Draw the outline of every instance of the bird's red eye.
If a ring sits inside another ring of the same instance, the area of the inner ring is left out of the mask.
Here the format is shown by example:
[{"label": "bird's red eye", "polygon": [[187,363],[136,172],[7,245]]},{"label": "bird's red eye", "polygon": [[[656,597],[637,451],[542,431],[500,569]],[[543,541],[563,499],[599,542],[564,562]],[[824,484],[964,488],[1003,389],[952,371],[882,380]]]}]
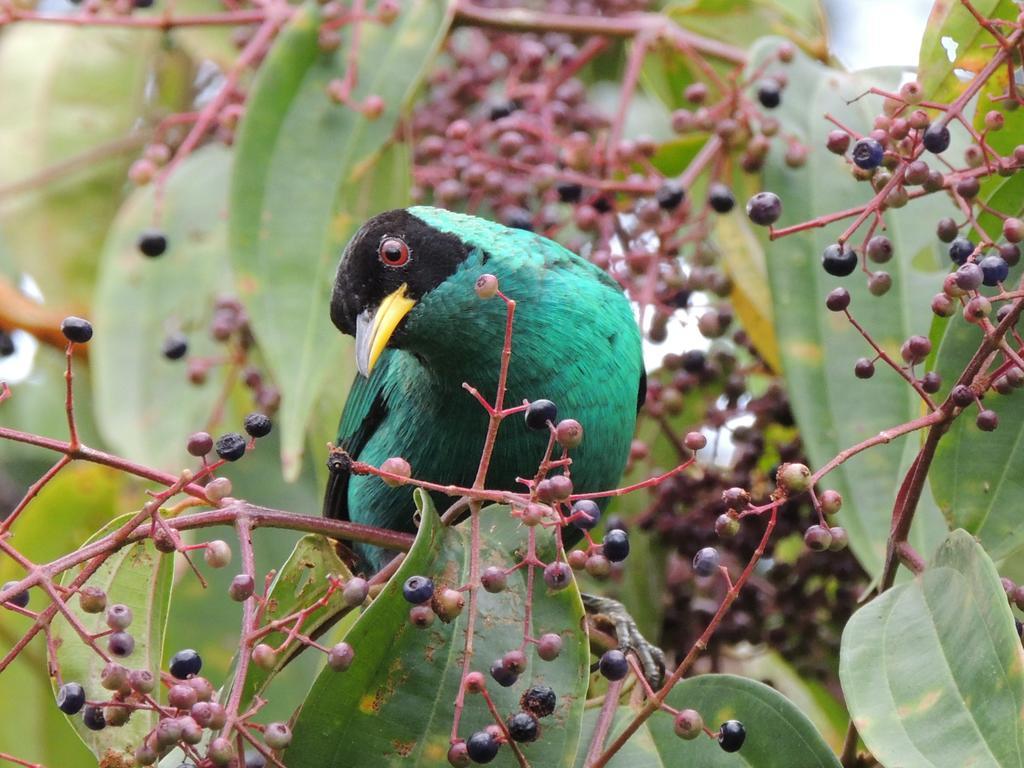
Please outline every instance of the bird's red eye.
[{"label": "bird's red eye", "polygon": [[391,267],[400,267],[406,264],[409,260],[411,255],[408,245],[401,239],[394,237],[388,237],[381,241],[378,251],[379,259],[385,265]]}]

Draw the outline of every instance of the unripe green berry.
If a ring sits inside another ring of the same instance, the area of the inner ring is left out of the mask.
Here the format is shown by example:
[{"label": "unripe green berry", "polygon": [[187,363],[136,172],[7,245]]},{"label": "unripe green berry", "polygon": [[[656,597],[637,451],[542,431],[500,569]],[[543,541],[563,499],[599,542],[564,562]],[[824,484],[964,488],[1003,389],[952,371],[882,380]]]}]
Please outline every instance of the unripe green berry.
[{"label": "unripe green berry", "polygon": [[292,739],[292,732],[286,723],[280,722],[275,722],[267,725],[264,731],[264,740],[268,747],[278,750],[288,747]]},{"label": "unripe green berry", "polygon": [[786,463],[781,466],[777,473],[777,482],[779,486],[789,494],[793,495],[804,492],[810,488],[811,473],[807,466],[799,463]]}]

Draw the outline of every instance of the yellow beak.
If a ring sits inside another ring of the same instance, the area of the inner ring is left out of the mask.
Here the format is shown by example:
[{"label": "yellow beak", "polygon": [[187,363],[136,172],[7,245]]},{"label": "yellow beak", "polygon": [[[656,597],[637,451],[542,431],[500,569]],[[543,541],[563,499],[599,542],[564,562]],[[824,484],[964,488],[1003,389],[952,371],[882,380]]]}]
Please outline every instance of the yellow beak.
[{"label": "yellow beak", "polygon": [[368,377],[399,323],[417,303],[406,296],[407,284],[403,283],[399,288],[385,298],[375,310],[366,310],[357,317],[356,330],[356,359],[358,370],[364,377]]}]

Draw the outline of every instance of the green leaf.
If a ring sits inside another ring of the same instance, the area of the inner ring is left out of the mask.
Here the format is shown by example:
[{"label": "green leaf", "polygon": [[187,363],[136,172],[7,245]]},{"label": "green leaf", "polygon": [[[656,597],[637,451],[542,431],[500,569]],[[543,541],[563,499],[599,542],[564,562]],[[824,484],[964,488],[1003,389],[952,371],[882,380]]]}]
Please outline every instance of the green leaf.
[{"label": "green leaf", "polygon": [[[767,245],[766,254],[775,325],[788,392],[804,444],[814,466],[821,466],[840,451],[921,414],[921,400],[901,378],[881,364],[873,378],[864,382],[853,377],[853,364],[858,357],[874,355],[869,345],[841,314],[827,312],[823,299],[840,281],[826,274],[820,266],[821,253],[850,222],[846,221],[793,235]],[[869,187],[854,182],[843,160],[828,152],[820,138],[827,125],[820,116],[826,112],[850,126],[870,125],[874,110],[868,100],[845,102],[874,85],[891,88],[899,81],[897,69],[851,75],[819,65],[800,53],[786,69],[792,93],[806,94],[806,98],[785,100],[776,112],[784,131],[799,138],[809,149],[805,168],[790,170],[773,151],[764,172],[765,188],[783,193],[782,227],[867,202],[872,194]],[[892,239],[896,255],[884,268],[893,276],[893,290],[878,299],[868,293],[863,275],[858,272],[841,282],[852,295],[851,312],[880,345],[899,360],[899,346],[908,335],[928,332],[929,301],[949,265],[928,228],[919,225],[953,213],[947,200],[931,196],[885,214],[888,236]],[[822,483],[841,492],[845,502],[837,520],[849,531],[851,547],[866,571],[876,576],[882,566],[894,498],[901,478],[902,441],[861,452],[828,475]],[[921,551],[931,551],[946,531],[939,512],[923,504],[911,532],[912,543]],[[765,41],[753,50],[751,67],[757,67],[775,52],[777,41]]]},{"label": "green leaf", "polygon": [[347,239],[370,213],[408,204],[408,174],[403,171],[407,149],[388,149],[400,112],[440,43],[450,20],[450,9],[440,0],[409,1],[393,25],[359,24],[358,84],[352,97],[357,104],[371,94],[382,97],[387,107],[379,118],[370,121],[354,109],[333,103],[325,93],[329,81],[344,76],[353,24],[344,28],[345,42],[335,54],[323,54],[318,46],[319,8],[315,3],[299,9],[260,67],[237,138],[238,157],[232,181],[230,226],[232,254],[240,287],[265,359],[282,393],[282,454],[286,478],[297,477],[310,415],[319,393],[332,375],[337,376],[341,350],[340,335],[328,320],[328,305],[337,259]]},{"label": "green leaf", "polygon": [[[158,553],[150,539],[123,548],[110,555],[85,584],[103,589],[108,595],[108,604],[123,603],[132,610],[133,620],[128,630],[136,641],[131,655],[116,660],[130,669],[147,669],[159,680],[162,664],[163,644],[172,586],[174,557]],[[68,622],[62,617],[54,620],[52,631],[58,648],[57,654],[64,680],[82,683],[90,700],[109,700],[109,694],[99,683],[105,662],[94,650],[84,643]],[[85,728],[80,717],[69,718],[78,734],[99,760],[109,761],[113,752],[131,761],[134,751],[157,722],[157,713],[139,710],[133,713],[127,725],[94,731]],[[70,610],[90,633],[107,631],[104,614],[88,614],[81,610],[76,599],[69,603]],[[132,515],[123,515],[113,520],[85,543],[94,541],[108,534],[127,521]],[[67,573],[61,583],[68,584],[80,570],[76,569]],[[103,639],[97,642],[105,648]]]},{"label": "green leaf", "polygon": [[47,300],[87,308],[95,272],[96,258],[109,224],[120,203],[127,169],[141,142],[128,137],[141,111],[159,32],[134,29],[88,29],[69,26],[25,24],[6,28],[0,46],[0,114],[5,115],[0,134],[0,233],[19,269],[34,276]]},{"label": "green leaf", "polygon": [[[117,506],[122,477],[114,471],[97,465],[73,464],[62,470],[39,494],[12,529],[19,551],[34,562],[46,563],[73,550],[93,532],[112,517]],[[23,759],[48,765],[72,768],[95,766],[96,761],[78,738],[71,737],[69,721],[56,707],[45,660],[45,644],[41,634],[0,676],[5,691],[18,694],[0,696],[0,751],[12,752]],[[10,648],[32,623],[28,619],[0,609],[0,647]],[[24,571],[10,558],[0,558],[0,583],[24,577]],[[39,610],[47,603],[46,597],[36,588],[30,592],[32,609]]]},{"label": "green leaf", "polygon": [[96,415],[105,440],[123,455],[172,471],[179,470],[188,459],[184,450],[189,433],[210,427],[209,418],[223,389],[225,366],[214,366],[205,384],[198,386],[188,381],[185,360],[169,361],[162,354],[163,339],[170,333],[184,332],[189,342],[188,356],[216,358],[225,350],[211,339],[208,328],[216,300],[230,285],[225,222],[231,153],[212,144],[187,159],[170,178],[165,190],[161,227],[168,239],[168,251],[158,259],[142,256],[136,245],[139,233],[152,225],[154,200],[151,186],[140,190],[128,199],[113,225],[102,256],[94,306],[95,337],[91,346]]},{"label": "green leaf", "polygon": [[952,532],[939,549],[931,567],[912,581],[889,590],[854,614],[842,637],[840,677],[848,705],[864,743],[883,765],[1018,766],[1024,763],[1024,734],[1020,719],[1024,706],[1024,653],[997,572],[982,548],[963,530]]},{"label": "green leaf", "polygon": [[819,0],[676,0],[667,5],[664,12],[679,25],[691,31],[741,47],[747,47],[763,35],[786,35],[817,57],[827,56],[827,25],[823,6]]},{"label": "green leaf", "polygon": [[[692,708],[700,713],[707,727],[716,730],[725,720],[736,719],[745,724],[746,738],[741,749],[734,753],[724,753],[715,739],[702,737],[686,742],[675,735],[673,718],[665,713],[655,713],[609,764],[609,768],[668,768],[672,766],[691,765],[703,768],[735,768],[742,765],[751,768],[839,768],[838,760],[807,718],[795,705],[771,687],[749,679],[730,675],[703,675],[684,680],[675,686],[666,701],[677,709]],[[613,739],[631,721],[635,713],[629,707],[620,707],[611,734]],[[597,716],[597,710],[589,710],[585,716],[584,738],[581,743],[581,755],[585,753]]]},{"label": "green leaf", "polygon": [[[413,574],[430,575],[438,586],[458,587],[468,582],[469,526],[442,527],[426,494],[417,493],[422,525],[414,545],[397,572],[345,637],[355,650],[355,663],[346,672],[324,671],[309,694],[294,726],[294,739],[286,757],[289,768],[337,768],[350,765],[354,754],[369,766],[435,766],[444,763],[449,744],[454,700],[461,675],[468,606],[450,625],[437,621],[427,630],[415,629],[408,620],[409,605],[402,596],[402,582]],[[534,594],[532,635],[561,632],[565,647],[554,662],[541,662],[529,651],[527,669],[513,688],[487,687],[502,715],[516,711],[522,691],[533,682],[549,685],[557,692],[559,704],[540,741],[522,747],[533,766],[571,766],[576,752],[588,675],[589,653],[579,595],[575,585],[556,593],[548,593],[538,575]],[[485,673],[492,661],[518,646],[522,636],[525,575],[520,569],[509,575],[509,589],[496,595],[480,590],[472,667]],[[525,548],[526,532],[503,506],[491,506],[481,512],[482,564],[511,567]],[[479,696],[468,697],[459,732],[464,738],[493,720]],[[509,749],[503,748],[494,766],[517,765]]]},{"label": "green leaf", "polygon": [[841,751],[845,739],[849,718],[845,708],[825,683],[806,675],[802,677],[797,670],[776,651],[766,649],[760,652],[731,655],[722,659],[722,670],[742,677],[755,679],[769,686],[784,696],[808,718],[823,738],[835,752]]},{"label": "green leaf", "polygon": [[[931,11],[919,52],[918,79],[930,101],[947,103],[953,101],[966,87],[969,80],[958,78],[956,69],[971,73],[978,73],[991,58],[995,40],[975,19],[960,0],[936,0]],[[1013,0],[973,0],[972,5],[982,15],[989,18],[1015,19],[1018,11]],[[951,61],[946,46],[952,47],[955,51]]]},{"label": "green leaf", "polygon": [[[324,597],[328,590],[330,575],[342,580],[351,579],[351,573],[337,555],[333,542],[323,536],[311,534],[301,538],[273,581],[268,596],[268,608],[263,617],[264,624],[284,617],[311,606]],[[250,664],[242,696],[243,708],[255,695],[261,695],[271,680],[302,645],[296,638],[278,653],[278,665],[270,671]],[[340,591],[335,591],[324,604],[308,614],[301,626],[304,634],[314,637],[318,636],[318,629],[332,624],[349,611],[345,609]],[[262,640],[275,648],[279,648],[286,638],[287,631],[272,632]]]},{"label": "green leaf", "polygon": [[[1024,402],[1020,397],[999,395],[993,392],[986,395],[984,407],[993,409],[999,416],[999,428],[993,432],[982,432],[975,424],[974,413],[969,411],[957,418],[939,444],[929,477],[932,490],[939,506],[951,526],[962,527],[979,538],[986,551],[995,559],[1018,555],[1024,548],[1024,532],[1020,524],[1020,502],[1024,493]],[[966,336],[959,327],[951,326],[943,341],[943,353]],[[980,334],[974,334],[974,349],[980,341]]]}]

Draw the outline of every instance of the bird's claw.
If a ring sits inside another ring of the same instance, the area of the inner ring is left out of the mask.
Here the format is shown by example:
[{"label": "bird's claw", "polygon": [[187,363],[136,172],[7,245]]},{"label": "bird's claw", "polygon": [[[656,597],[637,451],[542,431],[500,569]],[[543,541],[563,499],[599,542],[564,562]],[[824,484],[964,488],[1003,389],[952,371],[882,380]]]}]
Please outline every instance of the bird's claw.
[{"label": "bird's claw", "polygon": [[661,688],[666,669],[664,653],[661,649],[648,641],[640,632],[635,621],[622,603],[614,599],[596,595],[581,593],[585,611],[590,615],[603,617],[612,628],[620,648],[623,652],[635,654],[643,670],[646,680],[653,689]]}]

